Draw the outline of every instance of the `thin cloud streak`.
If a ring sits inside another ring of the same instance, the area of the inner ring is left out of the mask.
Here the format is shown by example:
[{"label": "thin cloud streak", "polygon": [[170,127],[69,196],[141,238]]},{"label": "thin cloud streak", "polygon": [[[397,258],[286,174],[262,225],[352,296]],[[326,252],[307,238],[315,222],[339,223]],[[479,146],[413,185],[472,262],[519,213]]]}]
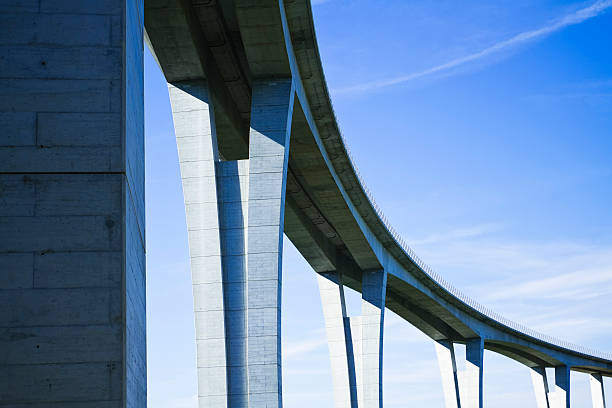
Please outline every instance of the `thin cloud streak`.
[{"label": "thin cloud streak", "polygon": [[285,357],[290,358],[295,358],[303,356],[313,352],[318,349],[326,345],[327,343],[325,336],[320,338],[314,338],[296,342],[288,342],[284,345],[283,349],[283,353]]},{"label": "thin cloud streak", "polygon": [[563,17],[551,24],[537,29],[520,33],[509,39],[502,41],[475,53],[463,57],[457,58],[443,64],[432,67],[428,69],[391,79],[375,81],[349,87],[337,89],[332,93],[336,94],[342,94],[364,92],[382,88],[407,82],[422,78],[437,73],[443,72],[474,61],[479,60],[488,56],[502,51],[545,36],[563,29],[570,26],[578,24],[595,17],[612,7],[612,0],[598,0],[593,4]]}]

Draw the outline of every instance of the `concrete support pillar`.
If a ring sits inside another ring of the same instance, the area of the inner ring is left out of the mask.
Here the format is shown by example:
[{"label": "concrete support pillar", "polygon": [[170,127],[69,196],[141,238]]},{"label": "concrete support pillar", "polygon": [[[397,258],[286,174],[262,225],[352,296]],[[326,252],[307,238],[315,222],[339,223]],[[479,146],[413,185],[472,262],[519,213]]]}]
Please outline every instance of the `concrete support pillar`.
[{"label": "concrete support pillar", "polygon": [[184,193],[189,237],[195,311],[200,407],[281,407],[280,310],[282,241],[285,190],[294,89],[290,80],[255,81],[253,85],[249,159],[223,162],[218,153],[217,136],[214,121],[213,106],[206,81],[187,81],[171,85],[169,89],[174,119]]},{"label": "concrete support pillar", "polygon": [[563,365],[555,367],[555,385],[554,390],[548,392],[548,400],[550,408],[570,408],[570,370],[569,366]]},{"label": "concrete support pillar", "polygon": [[249,407],[273,408],[282,406],[281,385],[281,270],[285,199],[290,137],[295,91],[291,80],[269,81],[258,80],[253,83],[250,133],[249,138],[249,155],[247,271],[247,314],[249,401]]},{"label": "concrete support pillar", "polygon": [[0,36],[2,43],[0,70],[0,407],[67,407],[146,408],[145,249],[143,51],[143,0],[65,1],[39,0],[35,1],[0,1]]},{"label": "concrete support pillar", "polygon": [[546,371],[544,367],[532,367],[530,371],[531,371],[531,377],[535,395],[536,400],[537,408],[551,408],[549,401],[549,390],[547,376]]},{"label": "concrete support pillar", "polygon": [[601,374],[590,374],[589,378],[590,382],[590,386],[592,399],[592,404],[593,408],[606,408],[604,388],[603,379]]},{"label": "concrete support pillar", "polygon": [[440,369],[445,403],[445,408],[460,408],[460,401],[458,375],[455,356],[453,343],[448,340],[443,340],[435,343],[436,352]]},{"label": "concrete support pillar", "polygon": [[483,367],[484,345],[482,338],[470,339],[466,341],[466,368],[462,371],[457,370],[454,347],[453,342],[448,340],[440,341],[436,342],[436,352],[439,364],[441,375],[446,408],[483,408]]},{"label": "concrete support pillar", "polygon": [[341,275],[329,274],[318,278],[323,307],[332,368],[335,408],[351,407],[372,408],[382,408],[382,342],[387,278],[385,271],[367,271],[362,274],[362,316],[347,317]]},{"label": "concrete support pillar", "polygon": [[[362,275],[362,314],[359,320],[361,328],[360,337],[358,333],[354,334],[359,345],[361,362],[360,366],[361,380],[357,383],[360,408],[379,408],[383,406],[382,399],[382,363],[384,316],[387,275],[383,270],[377,271],[364,271]],[[358,391],[361,384],[361,393]]]},{"label": "concrete support pillar", "polygon": [[570,408],[570,368],[564,365],[555,367],[555,386],[553,390],[549,389],[547,376],[545,367],[531,367],[531,376],[538,408]]},{"label": "concrete support pillar", "polygon": [[483,408],[483,369],[484,347],[484,343],[482,338],[477,338],[466,341],[466,367],[465,371],[461,373],[459,377],[462,402],[463,402],[462,408]]},{"label": "concrete support pillar", "polygon": [[348,317],[346,311],[343,286],[341,282],[341,276],[333,274],[317,275],[322,303],[330,357],[335,408],[357,408],[357,393],[355,379],[355,368],[351,335]]}]

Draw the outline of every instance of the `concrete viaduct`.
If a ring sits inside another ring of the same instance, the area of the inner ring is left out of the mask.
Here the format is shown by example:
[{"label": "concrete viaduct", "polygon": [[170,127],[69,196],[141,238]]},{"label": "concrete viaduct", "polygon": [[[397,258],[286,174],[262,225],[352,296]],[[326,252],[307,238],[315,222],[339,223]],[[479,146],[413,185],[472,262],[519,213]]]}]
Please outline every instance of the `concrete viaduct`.
[{"label": "concrete viaduct", "polygon": [[[428,267],[410,249],[386,221],[359,176],[338,128],[322,69],[309,0],[0,0],[0,408],[100,408],[146,407],[145,270],[143,84],[143,43],[149,46],[168,80],[178,148],[187,217],[195,310],[200,408],[282,407],[280,330],[282,234],[286,234],[318,274],[331,360],[335,407],[382,408],[382,346],[384,309],[392,310],[429,336],[437,352],[447,408],[483,407],[483,351],[489,349],[530,367],[538,408],[569,408],[571,369],[590,374],[593,408],[605,407],[602,376],[612,376],[612,355],[592,351],[545,336],[507,320],[463,295]],[[343,288],[347,286],[362,293],[362,316],[347,316]],[[467,370],[457,372],[454,344],[466,345]],[[554,389],[549,389],[545,369],[554,367]]]}]

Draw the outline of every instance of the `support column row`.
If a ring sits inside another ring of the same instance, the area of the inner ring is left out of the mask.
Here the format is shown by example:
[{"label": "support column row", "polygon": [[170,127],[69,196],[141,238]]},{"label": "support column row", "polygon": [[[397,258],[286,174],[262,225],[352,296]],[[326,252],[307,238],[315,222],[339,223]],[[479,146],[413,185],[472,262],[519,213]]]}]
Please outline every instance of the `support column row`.
[{"label": "support column row", "polygon": [[[570,408],[570,370],[569,366],[563,365],[555,367],[555,385],[554,390],[549,390],[547,374],[545,367],[531,367],[531,375],[538,408]],[[601,374],[594,373],[589,375],[590,388],[593,408],[606,408],[603,379]]]}]

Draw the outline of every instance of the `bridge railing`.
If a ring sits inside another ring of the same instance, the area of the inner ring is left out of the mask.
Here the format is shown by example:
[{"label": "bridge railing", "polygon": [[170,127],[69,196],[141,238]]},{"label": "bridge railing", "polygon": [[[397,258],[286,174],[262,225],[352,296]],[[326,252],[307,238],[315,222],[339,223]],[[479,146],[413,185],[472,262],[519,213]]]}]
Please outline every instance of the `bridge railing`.
[{"label": "bridge railing", "polygon": [[484,306],[462,292],[445,279],[422,260],[412,249],[395,229],[391,224],[378,205],[360,173],[353,156],[343,135],[339,131],[341,140],[343,144],[351,166],[362,188],[381,222],[398,245],[415,264],[431,279],[454,297],[473,309],[492,320],[513,330],[547,343],[570,350],[584,354],[608,360],[612,360],[612,353],[608,353],[582,346],[535,331],[522,324],[515,322]]}]

